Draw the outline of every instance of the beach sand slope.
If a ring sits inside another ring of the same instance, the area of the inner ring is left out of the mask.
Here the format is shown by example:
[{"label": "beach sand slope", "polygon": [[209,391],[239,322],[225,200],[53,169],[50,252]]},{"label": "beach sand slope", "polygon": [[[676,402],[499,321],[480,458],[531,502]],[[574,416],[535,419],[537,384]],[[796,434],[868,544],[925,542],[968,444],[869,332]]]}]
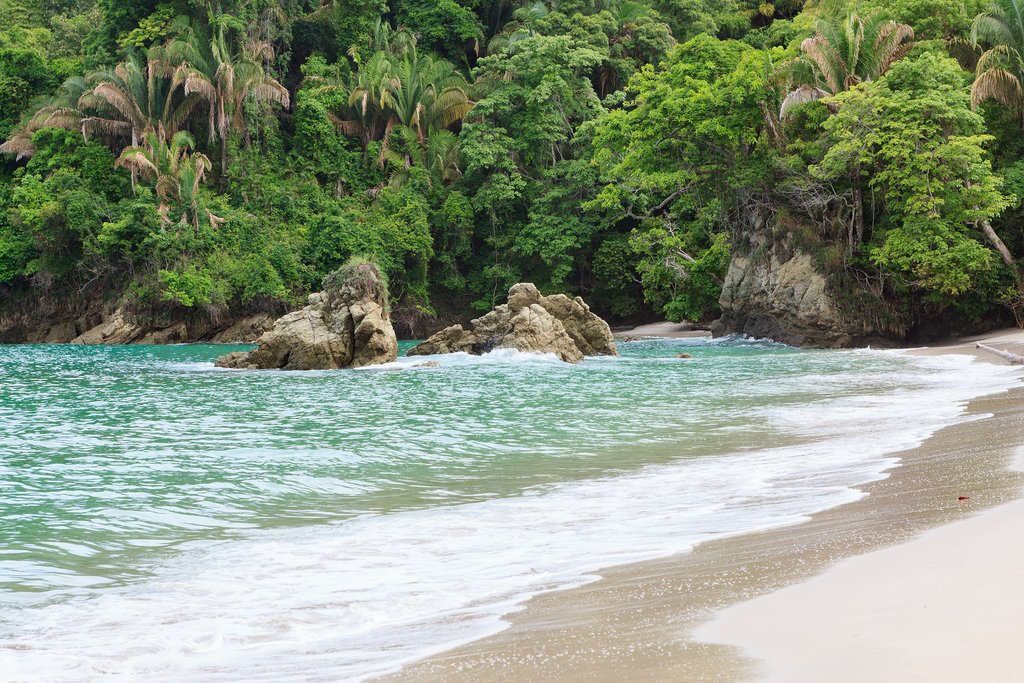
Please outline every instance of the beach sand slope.
[{"label": "beach sand slope", "polygon": [[1024,543],[1024,501],[1016,501],[971,518],[928,532],[911,542],[842,561],[817,578],[729,608],[697,632],[697,639],[735,645],[764,663],[760,672],[767,681],[1010,681],[1024,677]]}]

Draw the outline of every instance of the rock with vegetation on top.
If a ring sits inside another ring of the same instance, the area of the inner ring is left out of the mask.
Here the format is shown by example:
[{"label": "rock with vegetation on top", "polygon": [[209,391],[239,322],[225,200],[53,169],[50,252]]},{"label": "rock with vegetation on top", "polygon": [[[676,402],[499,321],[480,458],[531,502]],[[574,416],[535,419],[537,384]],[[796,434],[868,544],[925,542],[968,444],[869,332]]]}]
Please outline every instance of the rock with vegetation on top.
[{"label": "rock with vegetation on top", "polygon": [[527,352],[553,353],[566,362],[575,363],[590,355],[618,355],[608,324],[590,311],[586,303],[579,297],[572,299],[562,294],[543,296],[532,283],[519,283],[509,289],[508,303],[500,305],[485,315],[472,321],[469,330],[457,325],[444,329],[410,350],[408,355],[428,355],[461,352],[479,355],[498,348],[511,348]]},{"label": "rock with vegetation on top", "polygon": [[279,318],[257,341],[258,347],[252,351],[231,353],[218,359],[216,366],[230,368],[303,370],[359,367],[393,361],[397,356],[397,339],[389,317],[386,284],[380,271],[371,263],[359,262],[345,266],[325,279],[325,291],[310,295],[308,306]]}]

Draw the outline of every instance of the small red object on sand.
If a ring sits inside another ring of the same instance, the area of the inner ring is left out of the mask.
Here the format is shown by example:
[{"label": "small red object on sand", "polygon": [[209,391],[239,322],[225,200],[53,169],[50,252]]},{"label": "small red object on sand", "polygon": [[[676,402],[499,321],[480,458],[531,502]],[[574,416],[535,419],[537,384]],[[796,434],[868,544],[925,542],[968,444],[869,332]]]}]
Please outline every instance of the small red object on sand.
[{"label": "small red object on sand", "polygon": [[960,501],[965,501],[969,500],[969,497],[967,496],[959,496],[958,499]]}]

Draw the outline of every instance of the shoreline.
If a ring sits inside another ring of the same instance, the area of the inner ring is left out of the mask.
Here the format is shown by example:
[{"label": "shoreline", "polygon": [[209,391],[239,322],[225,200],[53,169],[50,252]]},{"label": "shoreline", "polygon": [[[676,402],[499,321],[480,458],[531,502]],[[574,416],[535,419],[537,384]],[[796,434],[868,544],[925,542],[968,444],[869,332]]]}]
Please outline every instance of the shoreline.
[{"label": "shoreline", "polygon": [[[929,528],[902,543],[843,558],[819,574],[765,595],[724,608],[693,634],[698,641],[731,646],[736,657],[747,659],[751,679],[771,681],[870,680],[889,681],[996,680],[1024,666],[1024,652],[1019,646],[1024,630],[1017,618],[1024,603],[1024,551],[1018,543],[1024,531],[1024,490],[1019,483],[1016,497],[1009,502],[984,508],[957,521]],[[974,346],[977,341],[1019,354],[1024,350],[1024,332],[1006,329],[993,335],[979,335],[938,346],[909,350],[917,355],[967,354],[989,362],[1006,363]],[[1018,411],[1005,475],[1024,483],[1024,411]],[[1010,397],[1024,402],[1024,390],[1014,389]]]},{"label": "shoreline", "polygon": [[[579,588],[539,595],[528,601],[521,611],[508,615],[509,629],[411,664],[382,680],[648,680],[752,680],[763,674],[762,664],[741,649],[743,633],[723,644],[697,641],[692,634],[729,607],[791,587],[799,588],[847,558],[903,547],[927,530],[964,519],[1020,498],[1024,474],[1007,469],[1015,452],[1024,441],[1024,387],[971,400],[966,413],[977,417],[942,428],[919,447],[893,454],[901,459],[885,479],[856,487],[868,495],[857,501],[824,511],[797,525],[703,543],[690,553],[604,570],[599,580]],[[994,363],[999,359],[974,349],[974,341],[986,341],[1019,353],[1024,347],[1024,333],[1014,330],[907,352],[922,355],[969,354]],[[763,623],[780,618],[775,608]]]}]

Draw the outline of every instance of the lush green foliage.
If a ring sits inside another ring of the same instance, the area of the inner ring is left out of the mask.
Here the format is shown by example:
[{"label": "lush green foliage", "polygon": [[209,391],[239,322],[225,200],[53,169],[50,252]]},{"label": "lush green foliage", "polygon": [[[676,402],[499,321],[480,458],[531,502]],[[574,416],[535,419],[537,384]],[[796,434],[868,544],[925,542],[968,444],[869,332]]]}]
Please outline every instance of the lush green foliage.
[{"label": "lush green foliage", "polygon": [[646,311],[676,319],[714,318],[731,251],[787,233],[793,248],[810,249],[839,286],[854,287],[912,320],[950,310],[977,317],[1021,298],[1016,257],[1024,252],[1019,195],[1024,191],[1024,146],[1020,142],[1022,32],[1018,0],[917,0],[810,3],[721,0],[397,0],[374,2],[283,0],[184,2],[180,0],[0,0],[0,178],[0,292],[27,290],[101,294],[152,307],[262,307],[296,303],[328,273],[358,253],[373,258],[387,274],[398,311],[455,314],[491,306],[515,280],[534,280],[542,289],[584,294],[599,312],[623,317]]},{"label": "lush green foliage", "polygon": [[[961,72],[954,60],[926,54],[897,63],[885,77],[833,98],[839,112],[824,124],[831,137],[831,147],[811,173],[824,180],[864,183],[879,194],[885,210],[883,228],[875,230],[869,249],[871,261],[906,284],[926,291],[934,297],[959,297],[980,288],[997,257],[984,243],[975,226],[996,216],[1008,205],[983,147],[991,138],[983,133],[983,120],[970,107]],[[849,169],[857,169],[859,177],[849,178]]]}]

